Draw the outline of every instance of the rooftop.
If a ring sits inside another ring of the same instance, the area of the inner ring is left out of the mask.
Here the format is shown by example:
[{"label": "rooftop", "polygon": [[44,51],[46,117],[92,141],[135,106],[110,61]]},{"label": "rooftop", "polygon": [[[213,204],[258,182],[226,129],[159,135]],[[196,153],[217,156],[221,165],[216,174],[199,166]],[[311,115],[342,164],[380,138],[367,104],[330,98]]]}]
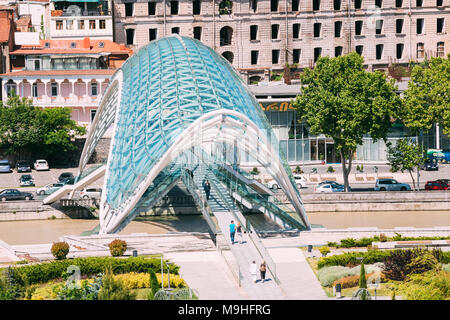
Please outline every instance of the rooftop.
[{"label": "rooftop", "polygon": [[57,77],[64,76],[68,76],[81,75],[79,76],[88,75],[112,75],[117,70],[111,69],[89,69],[85,70],[36,70],[38,71],[28,70],[11,72],[3,74],[0,74],[0,77],[6,78],[7,77],[11,78],[12,77],[22,77],[29,76],[27,77],[38,76],[53,76]]}]

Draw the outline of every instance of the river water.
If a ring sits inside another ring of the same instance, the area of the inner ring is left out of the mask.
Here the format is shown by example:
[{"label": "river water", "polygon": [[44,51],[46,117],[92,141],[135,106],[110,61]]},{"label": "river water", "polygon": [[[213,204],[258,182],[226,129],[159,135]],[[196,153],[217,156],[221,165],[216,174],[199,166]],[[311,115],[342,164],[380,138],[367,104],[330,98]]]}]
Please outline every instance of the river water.
[{"label": "river water", "polygon": [[[312,213],[308,215],[311,224],[321,225],[329,229],[336,229],[354,227],[377,227],[381,229],[400,227],[423,227],[450,226],[450,211],[411,211],[407,212],[391,211],[384,212],[334,212]],[[69,235],[79,235],[83,232],[91,230],[98,224],[98,220],[66,219],[59,220],[44,220],[0,222],[0,239],[11,245],[34,244],[42,244],[58,241],[60,236]],[[161,234],[172,232],[207,232],[208,226],[201,215],[193,216],[167,216],[151,217],[143,221],[132,221],[120,234],[142,233]]]}]

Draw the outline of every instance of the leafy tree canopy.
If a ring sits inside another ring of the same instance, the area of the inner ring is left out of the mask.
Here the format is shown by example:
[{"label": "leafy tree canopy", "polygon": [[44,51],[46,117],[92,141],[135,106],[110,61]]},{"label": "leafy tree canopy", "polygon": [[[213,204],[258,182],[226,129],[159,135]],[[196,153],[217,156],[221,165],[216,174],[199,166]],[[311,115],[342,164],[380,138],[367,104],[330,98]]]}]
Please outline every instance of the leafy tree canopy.
[{"label": "leafy tree canopy", "polygon": [[417,65],[413,68],[410,82],[409,80],[408,89],[404,91],[404,101],[401,112],[401,118],[404,124],[416,133],[422,130],[430,130],[435,123],[442,125],[443,129],[446,134],[450,134],[450,55],[446,58],[431,58],[428,64],[423,66]]},{"label": "leafy tree canopy", "polygon": [[348,175],[351,169],[351,161],[357,146],[362,144],[364,135],[369,134],[374,140],[385,139],[388,130],[391,126],[391,120],[399,110],[401,102],[396,92],[393,80],[388,82],[384,74],[380,72],[366,72],[363,67],[363,58],[355,52],[347,55],[334,58],[324,57],[319,58],[314,69],[307,69],[300,77],[302,85],[302,93],[298,95],[294,104],[298,111],[300,121],[305,120],[313,134],[323,134],[334,139],[336,149],[340,153],[343,166],[344,182],[348,187]]}]

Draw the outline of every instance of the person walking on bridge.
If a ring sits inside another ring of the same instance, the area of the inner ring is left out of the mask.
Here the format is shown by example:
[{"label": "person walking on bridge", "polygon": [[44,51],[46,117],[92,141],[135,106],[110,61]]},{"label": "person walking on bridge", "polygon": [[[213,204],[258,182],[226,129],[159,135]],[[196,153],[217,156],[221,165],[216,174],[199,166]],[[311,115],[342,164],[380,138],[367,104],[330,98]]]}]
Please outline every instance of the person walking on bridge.
[{"label": "person walking on bridge", "polygon": [[236,225],[235,225],[233,220],[231,220],[231,222],[229,226],[230,230],[230,235],[231,243],[234,244],[234,240],[236,229]]},{"label": "person walking on bridge", "polygon": [[265,281],[266,268],[266,264],[265,261],[263,261],[260,266],[259,271],[260,271],[260,275],[262,283],[266,282]]},{"label": "person walking on bridge", "polygon": [[237,242],[242,244],[243,242],[242,227],[240,222],[237,222],[236,230],[236,234],[239,240],[238,242],[237,240]]},{"label": "person walking on bridge", "polygon": [[206,196],[207,201],[209,200],[210,192],[211,187],[209,182],[210,181],[206,180],[203,187],[204,187],[204,189]]},{"label": "person walking on bridge", "polygon": [[252,279],[255,284],[257,281],[257,266],[255,261],[252,261],[252,264],[250,266],[250,274],[252,275]]}]

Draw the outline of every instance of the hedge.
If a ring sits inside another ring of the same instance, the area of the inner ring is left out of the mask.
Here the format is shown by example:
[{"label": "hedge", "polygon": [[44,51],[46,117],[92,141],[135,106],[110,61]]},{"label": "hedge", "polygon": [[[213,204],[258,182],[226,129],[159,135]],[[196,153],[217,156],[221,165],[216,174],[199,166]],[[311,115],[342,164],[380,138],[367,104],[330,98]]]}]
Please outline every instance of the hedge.
[{"label": "hedge", "polygon": [[435,236],[408,237],[403,237],[402,235],[398,234],[392,237],[387,237],[383,234],[380,234],[380,236],[366,237],[359,239],[349,238],[341,239],[340,243],[332,242],[328,242],[327,246],[331,247],[340,248],[365,247],[371,246],[372,242],[376,242],[405,241],[411,241],[434,240],[446,240],[450,239],[450,236],[443,237]]},{"label": "hedge", "polygon": [[[363,256],[365,264],[372,264],[378,262],[383,262],[383,260],[391,254],[392,250],[388,250],[384,251],[380,250],[370,250],[366,252],[350,252],[342,254],[319,258],[318,267],[319,269],[326,266],[355,266],[360,264],[362,260],[356,259]],[[441,252],[439,262],[443,264],[450,263],[450,252]]]},{"label": "hedge", "polygon": [[[114,274],[120,274],[134,272],[140,273],[142,272],[147,273],[150,268],[156,272],[161,272],[161,260],[157,258],[133,257],[124,258],[104,257],[90,257],[86,258],[79,258],[53,261],[36,264],[15,267],[13,273],[15,278],[19,283],[28,285],[47,282],[56,279],[60,278],[66,273],[69,266],[74,265],[80,268],[81,275],[86,276],[92,276],[105,271],[107,266],[111,265]],[[178,275],[179,266],[172,264],[170,267],[170,273]],[[164,262],[163,270],[167,273],[167,267]]]}]

